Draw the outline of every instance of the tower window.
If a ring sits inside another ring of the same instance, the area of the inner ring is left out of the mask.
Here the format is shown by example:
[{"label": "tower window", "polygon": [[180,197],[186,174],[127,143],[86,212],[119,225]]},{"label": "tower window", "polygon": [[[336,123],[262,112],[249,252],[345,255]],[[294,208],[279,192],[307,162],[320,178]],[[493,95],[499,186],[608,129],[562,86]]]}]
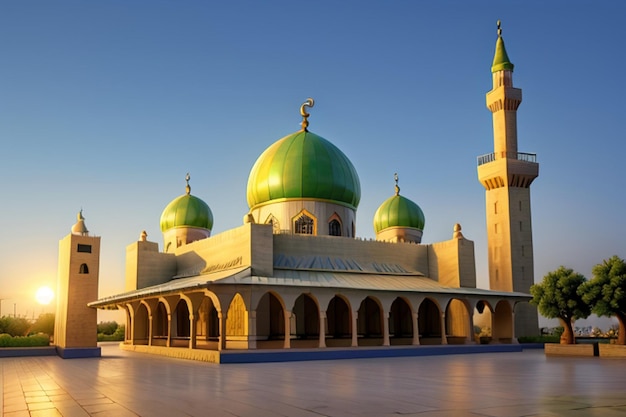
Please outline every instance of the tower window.
[{"label": "tower window", "polygon": [[520,199],[519,204],[519,211],[522,211],[522,202]]},{"label": "tower window", "polygon": [[339,221],[335,219],[334,219],[329,222],[329,235],[332,236],[340,236],[342,235],[341,230],[341,225]]},{"label": "tower window", "polygon": [[498,223],[494,224],[494,231],[497,235],[498,231],[498,224],[496,224]]},{"label": "tower window", "polygon": [[523,224],[521,220],[519,223],[519,228],[520,232],[523,231]]},{"label": "tower window", "polygon": [[84,263],[80,265],[79,270],[79,274],[88,274],[89,272],[89,270],[87,264],[84,264]]},{"label": "tower window", "polygon": [[497,203],[498,202],[494,203],[494,214],[497,214],[498,212],[498,207]]},{"label": "tower window", "polygon": [[314,234],[314,220],[305,214],[302,214],[295,222],[295,234]]},{"label": "tower window", "polygon": [[77,247],[77,252],[87,253],[91,253],[91,245],[82,244],[78,244]]}]

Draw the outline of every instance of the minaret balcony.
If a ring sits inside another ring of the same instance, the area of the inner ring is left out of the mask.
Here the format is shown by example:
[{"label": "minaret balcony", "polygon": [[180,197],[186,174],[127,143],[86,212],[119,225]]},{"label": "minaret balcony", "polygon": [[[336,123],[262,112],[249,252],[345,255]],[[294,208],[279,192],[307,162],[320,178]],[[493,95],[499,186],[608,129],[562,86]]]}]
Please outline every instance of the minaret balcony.
[{"label": "minaret balcony", "polygon": [[537,163],[537,158],[536,154],[532,153],[510,152],[501,152],[495,153],[496,152],[488,154],[482,155],[477,158],[478,166],[488,163],[492,162],[498,159],[510,159],[527,162]]}]

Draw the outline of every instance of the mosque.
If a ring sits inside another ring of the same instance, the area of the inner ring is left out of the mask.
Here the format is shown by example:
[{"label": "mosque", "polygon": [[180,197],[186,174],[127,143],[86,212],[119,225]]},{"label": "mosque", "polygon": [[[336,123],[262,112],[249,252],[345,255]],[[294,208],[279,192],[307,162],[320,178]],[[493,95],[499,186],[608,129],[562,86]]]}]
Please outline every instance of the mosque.
[{"label": "mosque", "polygon": [[[121,349],[217,362],[223,352],[262,349],[318,349],[460,344],[475,344],[474,326],[480,324],[492,329],[490,343],[517,343],[517,336],[538,334],[537,312],[529,303],[529,288],[533,281],[533,261],[530,186],[539,173],[535,154],[518,153],[516,115],[522,92],[513,86],[513,65],[508,58],[498,21],[498,34],[492,68],[493,89],[487,95],[487,105],[493,116],[494,152],[478,158],[478,177],[486,190],[490,290],[476,288],[474,242],[464,237],[459,223],[450,227],[451,239],[443,242],[421,243],[426,218],[418,205],[400,192],[399,179],[395,175],[395,192],[380,205],[373,219],[376,240],[358,239],[354,221],[361,196],[361,183],[352,162],[330,141],[309,130],[309,112],[315,102],[309,98],[301,107],[302,129],[274,142],[260,155],[250,172],[247,187],[248,212],[243,214],[243,225],[216,235],[210,235],[214,220],[210,207],[191,191],[189,174],[185,193],[171,201],[164,209],[160,221],[164,246],[161,252],[158,243],[147,240],[145,232],[126,248],[126,292],[98,299],[92,288],[78,303],[86,309],[120,309],[126,312],[126,334]],[[64,275],[80,274],[97,279],[97,255],[91,260],[70,262],[71,254],[60,258]],[[71,234],[82,239],[77,248],[85,250],[85,239],[98,239],[91,248],[99,248],[99,238],[89,236],[81,214]]]}]

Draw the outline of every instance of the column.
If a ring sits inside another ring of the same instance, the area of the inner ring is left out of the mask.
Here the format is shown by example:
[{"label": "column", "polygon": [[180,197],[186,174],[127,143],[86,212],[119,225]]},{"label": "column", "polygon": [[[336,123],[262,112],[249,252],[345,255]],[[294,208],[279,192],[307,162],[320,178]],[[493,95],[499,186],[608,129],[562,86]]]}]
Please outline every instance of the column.
[{"label": "column", "polygon": [[413,311],[412,316],[413,336],[412,345],[420,345],[419,337],[418,314],[418,313]]},{"label": "column", "polygon": [[354,347],[358,347],[358,332],[357,325],[358,311],[352,311],[352,337],[351,346]]},{"label": "column", "polygon": [[284,335],[284,343],[283,348],[285,349],[289,349],[290,347],[291,331],[291,311],[287,310],[284,310],[284,328],[285,326]]},{"label": "column", "polygon": [[321,348],[325,348],[326,346],[325,342],[326,324],[326,312],[324,311],[320,311],[319,316],[319,342],[318,347]]},{"label": "column", "polygon": [[383,318],[383,346],[390,346],[389,325],[389,313],[387,312],[382,312]]},{"label": "column", "polygon": [[440,318],[441,324],[440,322],[441,330],[441,343],[442,345],[446,345],[448,344],[447,339],[445,321],[445,312],[441,312]]}]

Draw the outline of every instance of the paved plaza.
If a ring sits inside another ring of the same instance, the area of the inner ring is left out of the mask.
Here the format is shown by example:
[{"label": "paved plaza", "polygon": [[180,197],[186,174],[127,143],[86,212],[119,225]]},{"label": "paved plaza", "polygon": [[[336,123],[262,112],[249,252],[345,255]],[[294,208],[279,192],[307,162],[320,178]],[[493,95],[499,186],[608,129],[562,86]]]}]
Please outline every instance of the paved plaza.
[{"label": "paved plaza", "polygon": [[282,416],[305,417],[336,416],[418,416],[422,417],[447,416],[626,416],[626,360],[602,358],[546,358],[542,350],[536,349],[513,353],[491,353],[414,357],[218,365],[121,351],[116,344],[102,344],[102,358],[64,360],[55,356],[0,359],[3,392],[0,398],[4,417],[33,416],[116,416],[242,416],[257,417]]}]

